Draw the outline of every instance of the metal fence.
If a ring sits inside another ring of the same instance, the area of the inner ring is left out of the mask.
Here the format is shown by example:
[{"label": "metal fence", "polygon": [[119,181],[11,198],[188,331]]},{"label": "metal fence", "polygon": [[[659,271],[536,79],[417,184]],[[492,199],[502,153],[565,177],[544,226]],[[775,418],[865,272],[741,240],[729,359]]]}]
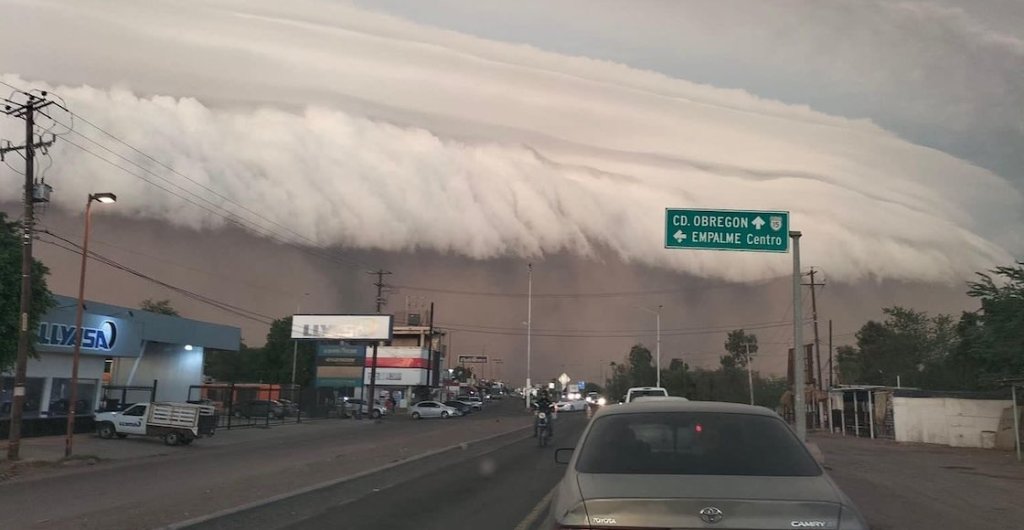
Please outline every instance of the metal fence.
[{"label": "metal fence", "polygon": [[298,386],[270,384],[226,383],[215,384],[193,385],[189,388],[189,402],[212,405],[216,411],[218,428],[225,429],[257,427],[268,427],[290,423],[300,423],[307,414],[301,404],[302,388]]}]

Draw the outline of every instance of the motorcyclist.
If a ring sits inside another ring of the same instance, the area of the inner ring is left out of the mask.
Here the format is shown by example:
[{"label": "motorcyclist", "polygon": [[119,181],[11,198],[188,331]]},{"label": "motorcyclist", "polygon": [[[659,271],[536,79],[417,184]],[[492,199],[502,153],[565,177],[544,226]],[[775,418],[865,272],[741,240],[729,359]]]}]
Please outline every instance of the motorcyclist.
[{"label": "motorcyclist", "polygon": [[[551,399],[549,393],[546,389],[542,389],[538,394],[534,406],[536,414],[545,413],[547,418],[549,435],[553,437],[554,404]],[[535,428],[534,435],[536,438],[539,429]]]}]

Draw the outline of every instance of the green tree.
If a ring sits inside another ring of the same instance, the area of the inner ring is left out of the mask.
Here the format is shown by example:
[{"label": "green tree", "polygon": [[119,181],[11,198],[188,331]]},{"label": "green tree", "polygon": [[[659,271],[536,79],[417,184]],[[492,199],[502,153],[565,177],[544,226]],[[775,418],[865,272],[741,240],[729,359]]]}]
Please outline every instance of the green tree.
[{"label": "green tree", "polygon": [[954,357],[958,345],[957,326],[947,314],[931,317],[926,313],[896,306],[883,309],[886,318],[883,322],[869,321],[856,333],[857,347],[844,346],[839,349],[838,367],[841,383],[852,384],[896,385],[898,377],[903,385],[934,389],[947,388],[953,378],[948,365]]},{"label": "green tree", "polygon": [[173,308],[169,299],[154,300],[147,298],[140,303],[140,309],[150,312],[172,316],[180,316],[179,312]]},{"label": "green tree", "polygon": [[609,401],[617,401],[624,398],[626,393],[632,384],[627,370],[627,365],[611,361],[609,365],[611,372],[605,384],[607,394],[606,397]]},{"label": "green tree", "polygon": [[667,369],[662,369],[662,385],[671,396],[688,397],[692,395],[692,379],[689,366],[681,359],[672,359],[669,364]]},{"label": "green tree", "polygon": [[[0,372],[10,369],[16,361],[20,318],[21,266],[22,261],[20,228],[18,223],[8,221],[4,213],[0,211]],[[29,314],[29,330],[36,330],[42,316],[56,304],[47,286],[46,278],[50,271],[39,261],[34,259],[32,269],[32,302]],[[30,344],[30,352],[34,355],[34,339]]]},{"label": "green tree", "polygon": [[[291,340],[292,317],[288,316],[273,321],[266,337],[266,344],[261,348],[255,359],[255,376],[260,382],[286,384],[291,382],[293,352],[295,347],[293,338]],[[314,364],[316,349],[315,343],[308,341],[299,341],[298,346],[296,368],[296,385],[307,386],[312,383],[314,376]]]},{"label": "green tree", "polygon": [[653,357],[649,349],[641,344],[636,344],[631,349],[629,353],[628,360],[629,365],[628,372],[629,382],[631,387],[642,386],[655,386],[657,378],[657,372],[653,362]]},{"label": "green tree", "polygon": [[474,376],[472,369],[467,367],[461,366],[456,366],[453,370],[452,375],[452,379],[458,382],[466,383]]},{"label": "green tree", "polygon": [[957,333],[966,343],[958,352],[966,368],[975,368],[979,377],[987,379],[1024,373],[1024,262],[1018,262],[1013,266],[1002,266],[977,275],[979,279],[968,283],[968,295],[979,300],[982,307],[976,316],[961,318]]},{"label": "green tree", "polygon": [[[748,334],[742,329],[737,329],[728,333],[724,348],[728,352],[726,356],[721,357],[720,362],[723,367],[728,368],[745,368],[750,361],[750,357],[758,351],[757,337],[754,333]],[[749,346],[749,358],[748,355],[748,344]]]}]

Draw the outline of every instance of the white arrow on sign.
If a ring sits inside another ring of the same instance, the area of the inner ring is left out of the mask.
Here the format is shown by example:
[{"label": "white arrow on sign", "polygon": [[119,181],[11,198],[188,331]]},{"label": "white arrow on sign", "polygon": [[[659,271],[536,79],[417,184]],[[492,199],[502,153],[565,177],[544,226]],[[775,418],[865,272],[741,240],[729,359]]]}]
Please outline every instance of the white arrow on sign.
[{"label": "white arrow on sign", "polygon": [[686,239],[686,234],[681,230],[677,230],[677,231],[673,236],[677,241],[679,243]]},{"label": "white arrow on sign", "polygon": [[759,230],[763,228],[762,227],[767,223],[759,216],[757,216],[752,222],[752,223],[758,231]]}]

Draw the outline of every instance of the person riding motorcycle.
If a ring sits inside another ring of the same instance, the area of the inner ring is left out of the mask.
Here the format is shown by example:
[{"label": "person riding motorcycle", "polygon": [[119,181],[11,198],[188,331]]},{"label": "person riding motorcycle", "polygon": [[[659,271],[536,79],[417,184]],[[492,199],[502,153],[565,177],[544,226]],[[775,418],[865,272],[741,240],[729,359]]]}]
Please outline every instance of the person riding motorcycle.
[{"label": "person riding motorcycle", "polygon": [[[539,413],[545,413],[547,420],[547,427],[549,436],[553,436],[553,413],[555,409],[554,405],[547,390],[541,390],[538,394],[534,406],[536,414],[538,415],[535,424],[539,422]],[[535,427],[534,434],[535,437],[539,434],[539,429]]]}]

